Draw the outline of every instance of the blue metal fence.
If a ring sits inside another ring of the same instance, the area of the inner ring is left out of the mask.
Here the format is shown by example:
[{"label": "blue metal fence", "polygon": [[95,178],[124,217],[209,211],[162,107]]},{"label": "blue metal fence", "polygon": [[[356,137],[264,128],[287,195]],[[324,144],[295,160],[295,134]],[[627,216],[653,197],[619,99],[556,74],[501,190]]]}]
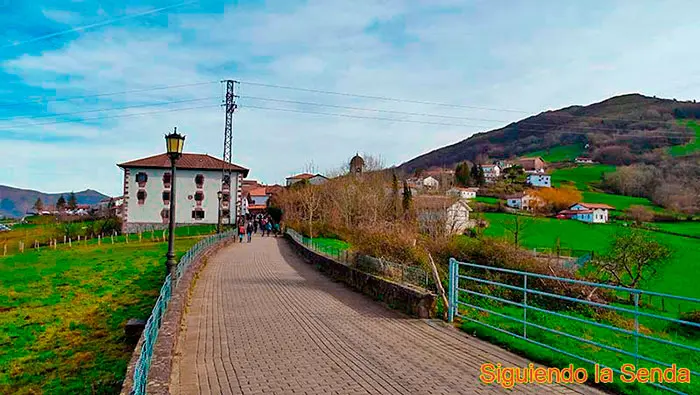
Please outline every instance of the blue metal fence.
[{"label": "blue metal fence", "polygon": [[161,323],[171,297],[171,292],[191,263],[197,260],[198,256],[209,247],[224,239],[231,238],[236,236],[236,230],[213,235],[201,240],[190,249],[180,260],[174,271],[175,279],[173,282],[169,273],[162,286],[154,307],[146,323],[143,335],[144,340],[142,343],[139,357],[136,363],[133,376],[133,385],[130,395],[137,395],[145,394],[149,369],[154,346],[156,342]]},{"label": "blue metal fence", "polygon": [[[694,330],[700,330],[700,324],[654,313],[649,310],[643,311],[640,302],[643,295],[663,298],[700,305],[700,299],[665,294],[547,275],[461,262],[451,258],[449,262],[448,318],[451,323],[457,317],[472,322],[543,347],[569,357],[602,367],[608,367],[619,374],[623,374],[621,370],[598,361],[578,355],[573,350],[564,350],[536,340],[528,335],[528,328],[535,328],[553,334],[571,339],[634,359],[634,365],[639,366],[640,360],[661,367],[671,367],[677,361],[665,361],[665,355],[648,356],[640,350],[639,340],[643,339],[693,353],[700,353],[700,348],[640,332],[640,318],[661,320],[667,323],[679,324]],[[608,329],[615,333],[630,336],[634,341],[633,351],[626,350],[573,334],[542,325],[531,318],[528,321],[528,312],[535,312],[550,316],[562,318],[593,327]],[[535,289],[532,285],[528,286],[528,280],[533,281],[539,279],[580,285],[632,296],[634,308],[627,308],[580,298],[576,298]],[[552,298],[574,306],[580,305],[627,314],[634,316],[634,329],[632,330],[551,310],[528,301],[528,295]],[[492,315],[513,322],[522,324],[522,332],[516,333],[482,321],[475,318],[483,314]],[[488,301],[522,308],[522,318],[516,317],[486,307],[475,305],[480,301]],[[521,286],[475,277],[478,272],[490,274],[502,273],[511,277],[521,277]],[[513,291],[520,295],[520,302],[493,295],[500,290]],[[648,383],[658,388],[677,394],[685,395],[686,392],[657,383]],[[700,372],[689,367],[691,375],[700,378]],[[490,293],[479,292],[486,286]],[[470,308],[477,313],[470,314]]]}]

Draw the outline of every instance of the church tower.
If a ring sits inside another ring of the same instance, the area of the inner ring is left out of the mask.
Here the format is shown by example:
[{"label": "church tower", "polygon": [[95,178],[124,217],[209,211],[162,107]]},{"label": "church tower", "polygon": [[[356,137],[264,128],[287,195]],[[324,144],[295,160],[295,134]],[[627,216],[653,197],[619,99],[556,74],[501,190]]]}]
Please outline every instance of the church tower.
[{"label": "church tower", "polygon": [[362,157],[358,153],[351,159],[350,164],[350,174],[354,174],[354,175],[358,176],[362,174],[365,163]]}]

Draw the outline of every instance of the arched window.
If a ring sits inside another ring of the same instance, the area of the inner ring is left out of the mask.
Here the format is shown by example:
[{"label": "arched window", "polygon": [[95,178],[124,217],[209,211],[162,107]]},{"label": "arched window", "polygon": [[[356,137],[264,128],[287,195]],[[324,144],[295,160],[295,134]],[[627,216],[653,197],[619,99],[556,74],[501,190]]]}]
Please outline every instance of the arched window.
[{"label": "arched window", "polygon": [[204,197],[204,193],[200,191],[196,191],[194,195],[194,200],[198,202],[199,202],[203,201]]},{"label": "arched window", "polygon": [[135,175],[135,177],[136,183],[141,187],[145,186],[146,183],[148,179],[148,175],[144,172],[140,172]]},{"label": "arched window", "polygon": [[198,189],[203,187],[204,179],[204,175],[202,174],[197,174],[195,177],[195,183]]},{"label": "arched window", "polygon": [[138,204],[144,204],[147,194],[145,190],[140,190],[137,192],[137,196]]},{"label": "arched window", "polygon": [[163,181],[164,187],[169,188],[170,188],[171,182],[172,180],[171,173],[167,172],[163,174]]},{"label": "arched window", "polygon": [[170,200],[171,196],[171,192],[169,191],[163,191],[162,194],[162,198],[163,202],[167,204]]}]

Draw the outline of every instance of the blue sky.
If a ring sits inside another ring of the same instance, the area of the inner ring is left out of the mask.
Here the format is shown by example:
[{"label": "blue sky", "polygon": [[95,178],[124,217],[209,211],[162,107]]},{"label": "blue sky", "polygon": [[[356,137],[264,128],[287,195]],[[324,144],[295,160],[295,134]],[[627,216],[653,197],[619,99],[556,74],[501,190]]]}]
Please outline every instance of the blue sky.
[{"label": "blue sky", "polygon": [[[700,58],[697,49],[699,3],[691,1],[461,1],[230,1],[198,0],[177,6],[179,1],[40,1],[0,0],[0,23],[5,29],[0,41],[0,183],[53,192],[91,188],[113,195],[121,194],[121,173],[116,163],[159,153],[164,149],[163,136],[175,126],[187,136],[186,151],[221,156],[224,116],[219,104],[222,98],[221,78],[240,79],[240,108],[234,120],[234,162],[251,168],[251,177],[268,183],[283,182],[285,176],[304,170],[311,162],[321,172],[340,167],[356,152],[380,156],[386,165],[397,164],[438,147],[547,109],[599,101],[614,95],[633,92],[679,99],[694,99],[700,97]],[[249,82],[479,107],[493,110],[420,104],[265,87]],[[471,118],[465,119],[401,115],[301,104],[290,101]],[[36,37],[114,20],[110,23],[41,40]],[[411,123],[356,118],[352,116],[395,118],[416,121]],[[307,114],[302,112],[329,112],[347,117]],[[136,17],[128,17],[165,7],[163,11]]]}]

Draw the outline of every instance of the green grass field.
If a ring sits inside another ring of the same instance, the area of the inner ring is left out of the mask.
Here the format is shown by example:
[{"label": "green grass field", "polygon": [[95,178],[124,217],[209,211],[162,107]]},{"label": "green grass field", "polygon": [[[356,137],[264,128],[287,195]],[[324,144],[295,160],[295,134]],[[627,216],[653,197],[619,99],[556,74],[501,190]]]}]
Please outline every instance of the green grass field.
[{"label": "green grass field", "polygon": [[692,141],[687,144],[669,147],[669,153],[673,156],[682,156],[690,154],[695,152],[700,151],[700,125],[694,121],[688,121],[684,124],[695,131],[695,137]]},{"label": "green grass field", "polygon": [[647,207],[657,211],[663,211],[663,208],[656,206],[647,198],[634,197],[596,192],[584,191],[582,193],[583,201],[589,203],[598,203],[607,204],[614,207],[617,210],[621,211],[626,209],[633,205],[639,205]]},{"label": "green grass field", "polygon": [[578,144],[574,145],[568,145],[554,147],[547,150],[534,151],[525,155],[520,155],[523,157],[542,157],[542,159],[549,163],[572,161],[577,157],[582,155],[583,147]]},{"label": "green grass field", "polygon": [[649,226],[662,230],[675,233],[693,236],[700,237],[700,221],[689,222],[688,220],[683,222],[657,222],[649,224]]},{"label": "green grass field", "polygon": [[[520,217],[524,224],[520,237],[520,245],[527,248],[554,248],[558,237],[563,248],[594,251],[596,253],[606,253],[611,239],[616,233],[626,231],[625,227],[614,224],[588,224],[573,220],[563,220],[551,218],[531,217]],[[657,232],[645,231],[652,238],[664,244],[672,250],[672,257],[656,279],[641,288],[653,291],[691,297],[700,298],[700,288],[696,287],[700,276],[696,266],[700,259],[700,240]],[[512,222],[515,215],[500,213],[483,213],[484,217],[489,221],[490,225],[484,232],[485,236],[513,238],[512,233],[507,230],[513,228]],[[697,230],[697,223],[687,223],[688,231]]]},{"label": "green grass field", "polygon": [[495,205],[499,203],[500,199],[493,197],[481,196],[477,196],[474,200],[477,202]]},{"label": "green grass field", "polygon": [[609,165],[595,164],[593,165],[581,165],[554,170],[551,174],[552,178],[552,185],[555,187],[559,187],[563,184],[574,184],[579,190],[584,191],[588,190],[590,184],[594,184],[600,182],[603,174],[615,171],[615,166]]},{"label": "green grass field", "polygon": [[[80,246],[74,243],[73,248],[61,246],[56,250],[48,248],[0,258],[0,381],[0,393],[39,394],[118,393],[134,346],[126,344],[123,333],[124,324],[130,318],[147,318],[157,297],[164,275],[165,243],[138,242],[133,239],[131,243]],[[197,242],[198,237],[176,239],[176,249],[179,256]]]}]

